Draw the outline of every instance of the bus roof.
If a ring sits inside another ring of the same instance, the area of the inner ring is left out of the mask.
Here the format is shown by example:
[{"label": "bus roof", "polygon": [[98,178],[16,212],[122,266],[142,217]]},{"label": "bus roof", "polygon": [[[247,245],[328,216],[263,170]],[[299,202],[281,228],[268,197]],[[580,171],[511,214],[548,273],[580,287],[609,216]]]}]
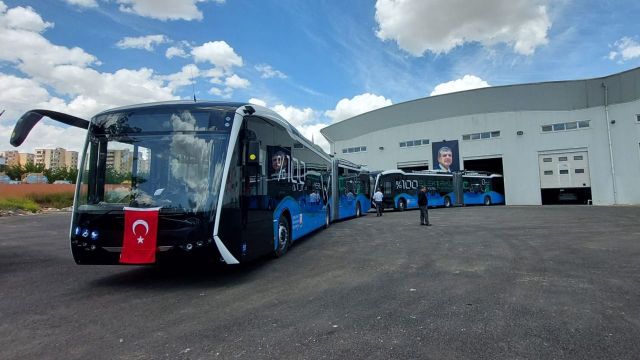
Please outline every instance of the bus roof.
[{"label": "bus roof", "polygon": [[106,110],[95,115],[94,118],[101,115],[137,109],[156,109],[160,110],[164,108],[168,109],[178,107],[185,109],[199,109],[203,110],[217,108],[226,108],[235,112],[243,116],[248,115],[252,115],[269,119],[283,126],[290,134],[294,139],[302,143],[322,157],[327,161],[331,161],[329,156],[323,149],[306,138],[292,125],[275,111],[262,106],[244,102],[199,101],[183,100],[170,101],[146,103],[130,105]]}]

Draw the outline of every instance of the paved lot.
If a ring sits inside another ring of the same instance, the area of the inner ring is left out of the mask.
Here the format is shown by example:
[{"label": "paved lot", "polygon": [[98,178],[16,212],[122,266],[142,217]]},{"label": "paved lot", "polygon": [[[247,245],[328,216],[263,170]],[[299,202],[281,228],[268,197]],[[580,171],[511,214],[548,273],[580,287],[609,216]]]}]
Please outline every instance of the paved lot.
[{"label": "paved lot", "polygon": [[165,270],[151,267],[99,266],[76,266],[70,256],[67,237],[69,214],[0,217],[0,359],[122,359],[281,358],[304,359],[333,358],[383,359],[408,358],[459,359],[533,358],[612,359],[639,358],[640,347],[640,207],[510,207],[431,209],[432,227],[418,226],[418,212],[387,213],[380,219],[373,215],[337,224],[298,243],[285,258],[258,262],[242,268]]}]

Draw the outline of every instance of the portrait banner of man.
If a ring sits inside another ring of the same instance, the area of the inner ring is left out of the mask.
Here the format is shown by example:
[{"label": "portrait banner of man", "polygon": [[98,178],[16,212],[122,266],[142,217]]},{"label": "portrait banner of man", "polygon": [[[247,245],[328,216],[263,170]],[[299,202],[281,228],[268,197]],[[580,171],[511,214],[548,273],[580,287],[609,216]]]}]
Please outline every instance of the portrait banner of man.
[{"label": "portrait banner of man", "polygon": [[459,162],[458,140],[451,140],[453,141],[432,142],[433,170],[440,170],[448,172],[456,171],[460,171]]}]

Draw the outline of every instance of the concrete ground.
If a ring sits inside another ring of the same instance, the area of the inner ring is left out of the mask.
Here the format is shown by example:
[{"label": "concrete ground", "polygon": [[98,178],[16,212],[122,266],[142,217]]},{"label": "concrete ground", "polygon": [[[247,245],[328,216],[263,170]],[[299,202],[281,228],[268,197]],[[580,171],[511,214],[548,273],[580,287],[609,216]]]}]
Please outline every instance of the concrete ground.
[{"label": "concrete ground", "polygon": [[388,212],[381,218],[372,215],[338,223],[299,242],[281,259],[259,261],[245,267],[163,269],[152,267],[112,266],[76,266],[68,250],[68,214],[0,217],[0,359],[62,358],[67,359],[203,359],[216,358],[371,359],[422,358],[445,359],[513,359],[517,358],[568,359],[636,359],[640,351],[640,207],[549,206],[539,207],[494,206],[430,210],[432,227],[418,226],[418,211]]}]

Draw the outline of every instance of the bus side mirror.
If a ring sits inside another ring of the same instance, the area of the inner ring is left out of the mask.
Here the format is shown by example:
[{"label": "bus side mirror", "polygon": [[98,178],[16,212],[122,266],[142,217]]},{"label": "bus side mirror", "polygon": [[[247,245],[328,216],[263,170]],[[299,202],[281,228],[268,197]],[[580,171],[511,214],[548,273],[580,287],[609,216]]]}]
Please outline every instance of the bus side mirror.
[{"label": "bus side mirror", "polygon": [[252,140],[248,142],[246,156],[245,163],[249,165],[258,165],[260,162],[259,156],[260,152],[260,142],[256,140]]}]

